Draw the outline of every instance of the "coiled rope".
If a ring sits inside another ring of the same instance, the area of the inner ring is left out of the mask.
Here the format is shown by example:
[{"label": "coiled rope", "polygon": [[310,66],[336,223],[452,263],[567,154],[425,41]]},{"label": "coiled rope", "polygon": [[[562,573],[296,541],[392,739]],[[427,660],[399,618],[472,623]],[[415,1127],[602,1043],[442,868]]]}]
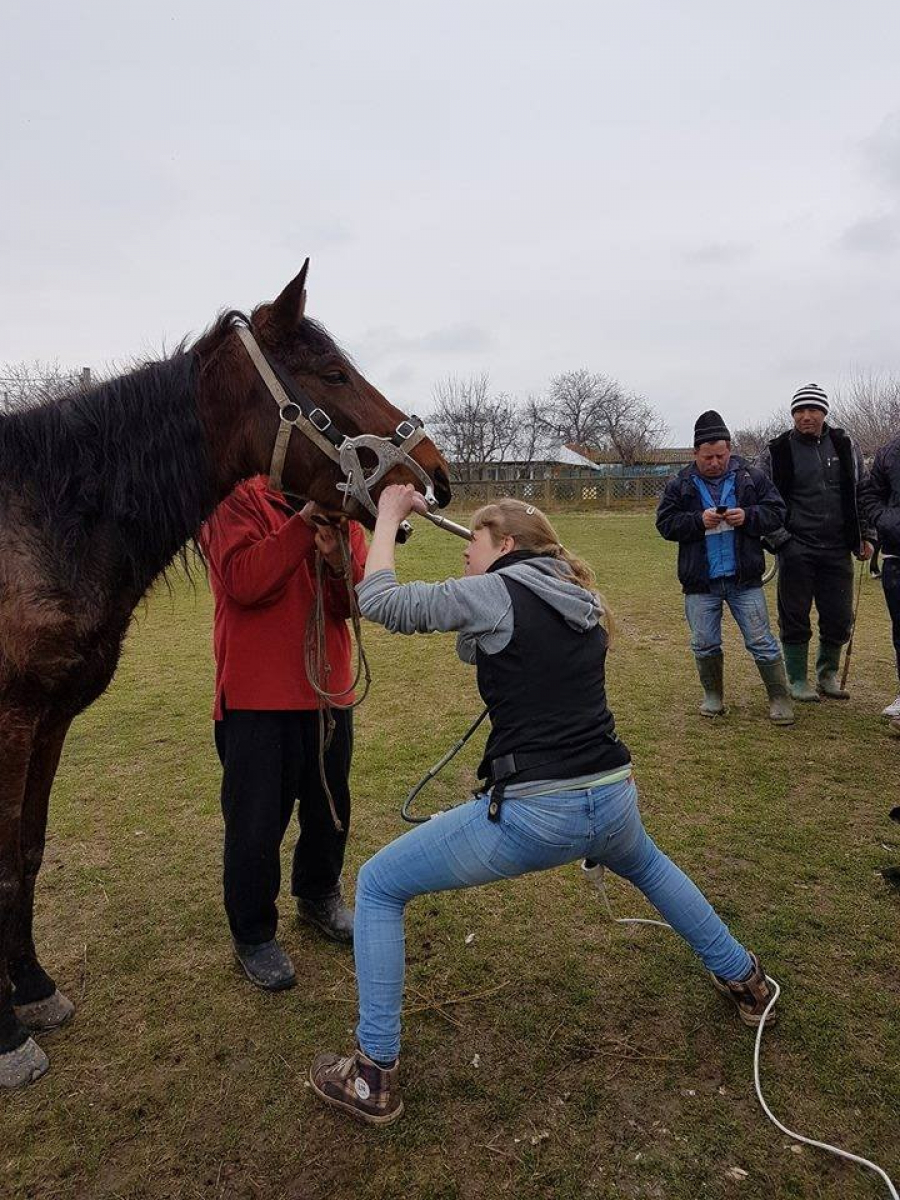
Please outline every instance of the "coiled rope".
[{"label": "coiled rope", "polygon": [[[304,634],[304,663],[307,678],[318,699],[318,752],[320,780],[328,802],[336,832],[344,832],[327,778],[325,758],[336,727],[332,709],[351,710],[364,703],[371,686],[371,670],[362,640],[360,611],[353,582],[352,559],[346,522],[333,526],[341,549],[341,575],[347,594],[350,616],[356,648],[356,669],[354,678],[348,687],[335,692],[328,690],[327,681],[332,669],[327,656],[325,599],[326,583],[326,563],[322,554],[316,549],[314,576],[314,602],[308,617]],[[362,678],[364,682],[361,694],[350,700],[346,699],[354,693]]]}]

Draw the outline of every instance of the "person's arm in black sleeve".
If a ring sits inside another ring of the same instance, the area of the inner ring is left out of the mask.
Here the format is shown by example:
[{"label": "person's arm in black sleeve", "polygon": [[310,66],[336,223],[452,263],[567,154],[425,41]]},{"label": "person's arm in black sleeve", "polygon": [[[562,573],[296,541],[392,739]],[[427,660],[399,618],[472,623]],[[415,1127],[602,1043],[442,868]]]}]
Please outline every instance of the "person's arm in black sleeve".
[{"label": "person's arm in black sleeve", "polygon": [[701,541],[705,536],[705,527],[703,521],[702,511],[686,511],[683,505],[680,480],[676,477],[668,482],[658,506],[656,517],[656,526],[660,534],[667,540],[678,542]]},{"label": "person's arm in black sleeve", "polygon": [[745,516],[744,527],[747,534],[754,537],[761,537],[773,534],[783,527],[787,512],[785,503],[771,479],[760,470],[751,467],[749,473],[755,487],[757,502],[744,508]]}]

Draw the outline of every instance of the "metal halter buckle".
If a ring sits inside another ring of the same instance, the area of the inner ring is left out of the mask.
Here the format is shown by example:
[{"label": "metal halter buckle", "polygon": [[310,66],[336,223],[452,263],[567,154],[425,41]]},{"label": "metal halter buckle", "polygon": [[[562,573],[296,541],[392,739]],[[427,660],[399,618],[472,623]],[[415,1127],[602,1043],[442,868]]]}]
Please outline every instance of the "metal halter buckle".
[{"label": "metal halter buckle", "polygon": [[405,441],[412,436],[420,426],[415,425],[412,420],[406,419],[399,424],[396,429],[396,436]]},{"label": "metal halter buckle", "polygon": [[333,424],[328,415],[321,408],[317,407],[310,411],[307,418],[314,427],[323,433]]}]

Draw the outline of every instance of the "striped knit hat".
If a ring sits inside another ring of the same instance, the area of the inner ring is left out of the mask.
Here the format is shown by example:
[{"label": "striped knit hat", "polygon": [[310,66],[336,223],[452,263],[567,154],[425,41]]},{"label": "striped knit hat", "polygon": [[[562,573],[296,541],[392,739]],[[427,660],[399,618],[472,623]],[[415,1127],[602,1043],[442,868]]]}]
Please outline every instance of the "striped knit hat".
[{"label": "striped knit hat", "polygon": [[829,402],[825,392],[817,383],[810,383],[803,386],[796,391],[791,402],[791,414],[801,407],[812,407],[820,409],[827,414],[829,410]]}]

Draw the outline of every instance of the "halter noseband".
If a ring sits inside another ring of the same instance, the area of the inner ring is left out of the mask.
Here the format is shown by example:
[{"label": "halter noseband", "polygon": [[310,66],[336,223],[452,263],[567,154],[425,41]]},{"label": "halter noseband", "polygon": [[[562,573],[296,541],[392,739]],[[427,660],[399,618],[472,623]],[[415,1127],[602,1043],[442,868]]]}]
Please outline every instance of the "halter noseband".
[{"label": "halter noseband", "polygon": [[[345,479],[335,485],[344,495],[343,508],[352,498],[377,517],[377,507],[369,490],[395,467],[402,466],[413,473],[424,485],[426,502],[430,509],[437,506],[431,479],[409,453],[425,436],[422,420],[415,416],[402,420],[390,438],[364,433],[351,438],[339,431],[325,411],[316,405],[265,355],[247,326],[239,326],[236,331],[266,386],[279,408],[280,422],[274,445],[269,475],[270,485],[274,490],[283,491],[282,473],[291,434],[295,428],[306,436],[317,448],[338,465]],[[365,450],[375,455],[377,462],[367,473],[360,460],[359,450]]]}]

